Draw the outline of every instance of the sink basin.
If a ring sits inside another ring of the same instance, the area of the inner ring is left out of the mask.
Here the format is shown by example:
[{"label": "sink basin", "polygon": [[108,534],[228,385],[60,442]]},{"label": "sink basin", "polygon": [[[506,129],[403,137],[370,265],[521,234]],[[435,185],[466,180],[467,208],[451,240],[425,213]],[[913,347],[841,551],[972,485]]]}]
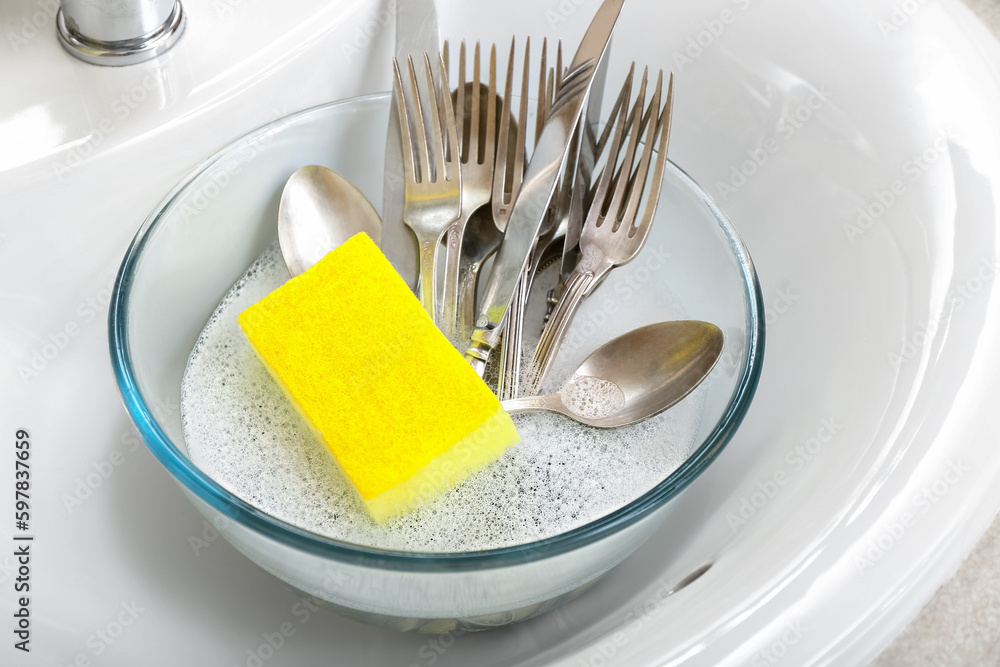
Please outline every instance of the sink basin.
[{"label": "sink basin", "polygon": [[[0,337],[5,373],[0,395],[5,434],[27,429],[32,446],[32,517],[25,534],[37,537],[32,648],[47,663],[70,664],[79,656],[112,664],[311,664],[335,649],[346,664],[522,665],[618,663],[736,665],[781,655],[786,664],[864,664],[898,633],[961,561],[1000,507],[1000,454],[993,445],[1000,421],[991,407],[1000,388],[1000,296],[994,288],[1000,148],[992,136],[1000,108],[1000,47],[957,0],[925,3],[890,35],[876,27],[893,16],[892,0],[699,4],[627,4],[615,40],[610,76],[622,74],[630,61],[674,69],[676,105],[671,159],[711,192],[754,252],[768,320],[768,363],[745,423],[715,464],[677,499],[679,506],[649,542],[584,596],[550,615],[483,635],[407,637],[345,621],[289,589],[230,547],[140,443],[118,396],[107,349],[107,314],[115,273],[143,218],[184,174],[223,145],[274,118],[332,100],[388,90],[394,22],[390,3],[302,0],[270,6],[235,0],[188,4],[188,29],[165,57],[126,68],[97,68],[75,60],[60,48],[44,2],[18,0],[0,5],[0,64],[6,91],[0,98]],[[441,35],[507,43],[512,32],[577,43],[594,9],[583,1],[494,6],[450,1],[440,3]],[[713,566],[680,592],[669,593],[707,561]],[[0,557],[0,581],[10,578],[15,559]],[[178,409],[168,401],[152,408],[165,414]]]}]

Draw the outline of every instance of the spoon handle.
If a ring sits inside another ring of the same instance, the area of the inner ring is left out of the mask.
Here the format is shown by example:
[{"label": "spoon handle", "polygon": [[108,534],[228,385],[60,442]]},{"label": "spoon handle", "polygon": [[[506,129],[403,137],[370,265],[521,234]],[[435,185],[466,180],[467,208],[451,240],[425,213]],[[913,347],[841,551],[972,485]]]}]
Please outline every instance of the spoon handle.
[{"label": "spoon handle", "polygon": [[514,398],[502,401],[501,405],[507,413],[512,415],[540,411],[547,411],[565,414],[566,409],[558,393],[550,395]]}]

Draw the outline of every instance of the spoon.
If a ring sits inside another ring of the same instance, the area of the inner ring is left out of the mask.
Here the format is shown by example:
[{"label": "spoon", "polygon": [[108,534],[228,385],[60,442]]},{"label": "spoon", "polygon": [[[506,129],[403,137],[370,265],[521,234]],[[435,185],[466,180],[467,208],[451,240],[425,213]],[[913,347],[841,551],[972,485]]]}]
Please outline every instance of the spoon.
[{"label": "spoon", "polygon": [[587,425],[603,428],[619,427],[636,423],[654,416],[675,404],[697,387],[713,368],[721,355],[724,339],[722,331],[711,323],[700,321],[670,321],[640,327],[609,341],[588,356],[558,392],[552,395],[511,399],[502,402],[503,408],[510,414],[538,411],[556,412]]},{"label": "spoon", "polygon": [[280,199],[278,215],[278,233],[280,250],[292,278],[304,272],[328,253],[359,232],[365,232],[377,245],[381,245],[381,219],[372,205],[358,189],[341,175],[325,167],[311,165],[297,169],[286,182]]},{"label": "spoon", "polygon": [[483,264],[499,248],[504,233],[496,227],[490,207],[481,207],[470,215],[463,239],[459,261],[459,286],[458,290],[459,318],[458,333],[464,336],[471,335],[478,313],[476,309],[478,280]]}]

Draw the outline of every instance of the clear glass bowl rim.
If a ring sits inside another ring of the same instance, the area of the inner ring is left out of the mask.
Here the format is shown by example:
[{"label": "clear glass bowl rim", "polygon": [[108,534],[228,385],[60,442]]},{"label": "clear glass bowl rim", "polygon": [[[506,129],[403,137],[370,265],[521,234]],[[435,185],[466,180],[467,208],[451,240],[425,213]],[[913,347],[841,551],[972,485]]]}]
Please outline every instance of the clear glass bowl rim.
[{"label": "clear glass bowl rim", "polygon": [[285,116],[260,127],[231,142],[200,163],[159,202],[140,227],[124,257],[115,282],[108,319],[111,360],[124,405],[147,447],[175,478],[200,499],[231,520],[297,550],[354,565],[409,571],[455,571],[488,569],[526,563],[572,551],[609,536],[640,521],[680,493],[716,458],[733,436],[745,416],[759,382],[765,343],[763,295],[750,255],[729,219],[695,181],[672,162],[668,165],[692,191],[698,194],[714,215],[733,248],[742,272],[748,327],[744,350],[745,367],[724,414],[708,437],[684,463],[657,486],[618,510],[568,532],[533,542],[489,550],[465,552],[416,552],[385,550],[341,541],[311,532],[271,516],[240,499],[206,475],[185,456],[163,431],[139,390],[132,364],[128,341],[128,307],[134,277],[146,243],[180,194],[217,162],[233,155],[265,133],[270,133],[335,108],[389,98],[386,92],[329,102]]}]

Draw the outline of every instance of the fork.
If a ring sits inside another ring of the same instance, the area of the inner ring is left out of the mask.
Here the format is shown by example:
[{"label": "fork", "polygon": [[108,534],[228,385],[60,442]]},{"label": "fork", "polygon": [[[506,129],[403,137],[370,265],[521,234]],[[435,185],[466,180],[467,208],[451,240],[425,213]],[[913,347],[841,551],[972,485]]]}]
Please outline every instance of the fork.
[{"label": "fork", "polygon": [[[579,306],[607,276],[611,270],[632,260],[641,249],[647,237],[659,198],[667,151],[672,111],[673,77],[669,78],[665,104],[660,108],[663,73],[659,74],[652,100],[644,112],[648,70],[644,71],[637,98],[628,116],[620,114],[615,125],[607,160],[595,188],[594,196],[581,232],[580,244],[581,258],[566,282],[566,289],[555,307],[538,343],[531,366],[530,391],[537,392],[550,370],[557,351]],[[645,134],[644,145],[635,165],[639,140]],[[648,185],[649,191],[640,218],[639,207]],[[656,160],[650,171],[653,148],[658,142]],[[618,161],[625,137],[624,153]],[[626,80],[625,86],[630,87],[632,81]]]},{"label": "fork", "polygon": [[[497,386],[497,395],[502,400],[517,398],[519,391],[522,355],[523,317],[533,278],[545,251],[555,238],[563,207],[561,203],[567,190],[566,174],[542,223],[536,243],[510,301],[501,347],[500,365]],[[543,40],[541,56],[536,114],[536,127],[534,139],[536,146],[543,128],[545,119],[559,89],[563,72],[561,40],[557,46],[556,64],[554,68],[547,67],[547,40]],[[516,197],[521,180],[511,180],[509,196],[499,203],[494,199],[495,216],[499,215],[504,225],[509,217],[510,204]],[[527,116],[524,110],[527,90],[527,65],[522,85],[522,110],[520,122],[524,130],[520,132],[516,153],[523,156]],[[526,46],[525,59],[526,65],[530,56]],[[498,171],[507,169],[499,165],[500,157],[498,153]]]},{"label": "fork", "polygon": [[[404,194],[403,221],[415,234],[419,248],[419,298],[424,308],[435,322],[439,323],[436,301],[437,248],[447,229],[461,215],[461,171],[458,167],[457,128],[443,58],[438,58],[442,84],[439,89],[435,84],[429,57],[424,54],[425,89],[429,104],[429,116],[425,116],[413,60],[407,57],[411,96],[404,95],[399,62],[394,58],[393,63],[403,159]],[[432,136],[426,135],[429,124]]]},{"label": "fork", "polygon": [[[524,119],[527,115],[530,39],[526,40],[524,51],[524,69],[519,103],[520,113],[515,116],[512,110],[512,100],[515,56],[515,39],[512,39],[507,67],[504,94],[497,96],[502,104],[499,118],[490,207],[480,209],[468,223],[467,232],[463,238],[459,268],[458,304],[460,328],[463,335],[472,330],[478,313],[476,301],[479,272],[487,259],[494,254],[501,244],[512,201],[523,176],[525,164],[525,150],[523,135],[526,130]],[[517,118],[523,119],[516,125]]]},{"label": "fork", "polygon": [[[496,46],[492,46],[490,54],[488,87],[484,98],[481,88],[481,53],[479,41],[475,46],[473,58],[473,75],[470,88],[466,79],[466,46],[464,40],[460,46],[455,110],[460,127],[459,140],[461,183],[461,213],[447,230],[443,295],[443,320],[445,333],[454,336],[471,331],[472,322],[462,317],[459,303],[462,292],[461,252],[466,228],[473,213],[478,209],[490,203],[491,198],[496,150],[497,97],[496,82]],[[448,53],[448,41],[444,45],[444,52]],[[481,108],[485,104],[485,123]]]},{"label": "fork", "polygon": [[599,138],[595,135],[594,128],[587,122],[581,124],[580,151],[576,173],[576,181],[569,195],[569,209],[566,216],[566,226],[559,259],[560,263],[556,286],[549,291],[546,297],[546,310],[542,327],[549,321],[552,311],[564,292],[570,274],[579,260],[579,241],[589,200],[593,170],[603,155],[611,133],[614,129],[619,113],[627,110],[635,66],[634,61],[630,67],[620,92],[612,108]]}]

